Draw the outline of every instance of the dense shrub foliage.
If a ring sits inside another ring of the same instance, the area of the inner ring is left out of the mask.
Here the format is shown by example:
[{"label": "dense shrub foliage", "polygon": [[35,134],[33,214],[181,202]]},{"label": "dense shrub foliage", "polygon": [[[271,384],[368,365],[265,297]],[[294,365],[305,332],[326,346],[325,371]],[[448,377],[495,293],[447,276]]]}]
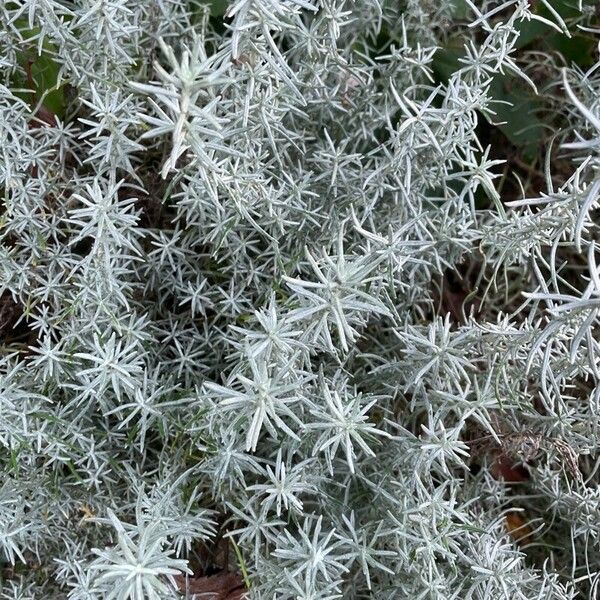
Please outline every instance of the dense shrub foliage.
[{"label": "dense shrub foliage", "polygon": [[183,581],[225,570],[240,572],[252,598],[323,600],[337,598],[508,600],[596,598],[600,579],[600,397],[598,201],[600,193],[600,88],[598,11],[595,0],[243,0],[205,5],[186,0],[6,0],[1,7],[0,208],[0,544],[3,599],[135,600],[179,598]]}]

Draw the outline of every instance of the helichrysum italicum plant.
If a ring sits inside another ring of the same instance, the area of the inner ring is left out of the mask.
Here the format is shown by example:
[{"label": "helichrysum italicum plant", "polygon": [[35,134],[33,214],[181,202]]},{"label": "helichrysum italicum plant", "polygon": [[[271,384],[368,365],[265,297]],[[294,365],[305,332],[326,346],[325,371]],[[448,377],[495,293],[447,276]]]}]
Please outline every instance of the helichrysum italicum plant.
[{"label": "helichrysum italicum plant", "polygon": [[[3,199],[0,215],[0,546],[3,599],[133,600],[179,598],[182,579],[199,575],[201,547],[215,559],[226,539],[230,567],[243,572],[249,596],[258,599],[390,598],[488,600],[596,598],[600,591],[600,337],[600,281],[597,212],[600,195],[600,71],[592,41],[600,32],[595,1],[517,0],[237,0],[209,5],[185,0],[143,2],[8,0],[0,6],[0,183]],[[540,161],[510,144],[520,133],[502,128],[507,96],[497,96],[507,83],[533,97],[550,128]],[[591,50],[584,63],[530,47],[536,30],[568,47],[570,37]]]}]

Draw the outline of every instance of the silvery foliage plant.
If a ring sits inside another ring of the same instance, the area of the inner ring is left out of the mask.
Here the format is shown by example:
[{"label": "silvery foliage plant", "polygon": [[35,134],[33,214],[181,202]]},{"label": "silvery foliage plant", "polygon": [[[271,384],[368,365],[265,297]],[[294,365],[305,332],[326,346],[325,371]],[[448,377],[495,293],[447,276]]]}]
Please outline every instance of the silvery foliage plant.
[{"label": "silvery foliage plant", "polygon": [[[249,598],[322,600],[338,598],[513,600],[595,598],[600,585],[600,339],[600,255],[597,213],[600,190],[600,72],[526,52],[518,42],[522,25],[536,20],[568,40],[574,30],[596,35],[593,0],[574,0],[579,16],[567,22],[549,0],[442,0],[231,0],[222,18],[210,17],[211,7],[185,0],[8,0],[2,3],[0,106],[0,273],[2,348],[0,359],[0,539],[3,599],[163,600],[180,597],[177,582],[192,576],[198,549],[229,543],[229,569],[244,571]],[[498,122],[492,80],[506,73],[538,95],[562,126],[553,133],[551,153],[561,156],[560,173],[548,159],[539,189],[505,199],[501,184],[507,149],[489,147],[479,134],[482,124]],[[43,105],[52,88],[30,90],[24,51],[53,70],[66,106],[48,117]],[[448,311],[443,282],[466,265],[475,265],[478,275],[470,298]],[[444,80],[434,77],[434,60],[450,34],[461,36],[459,66]],[[529,71],[542,61],[543,81]],[[505,473],[522,474],[515,485]],[[534,10],[545,4],[547,19]]]}]

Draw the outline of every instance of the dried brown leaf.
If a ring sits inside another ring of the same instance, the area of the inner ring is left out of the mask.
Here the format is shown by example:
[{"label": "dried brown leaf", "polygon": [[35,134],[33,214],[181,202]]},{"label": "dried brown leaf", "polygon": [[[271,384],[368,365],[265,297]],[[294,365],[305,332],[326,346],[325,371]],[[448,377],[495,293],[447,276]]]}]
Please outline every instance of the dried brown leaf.
[{"label": "dried brown leaf", "polygon": [[222,572],[211,576],[191,577],[179,576],[175,578],[178,591],[185,595],[186,598],[201,600],[242,600],[245,596],[247,589],[240,574],[222,571]]}]

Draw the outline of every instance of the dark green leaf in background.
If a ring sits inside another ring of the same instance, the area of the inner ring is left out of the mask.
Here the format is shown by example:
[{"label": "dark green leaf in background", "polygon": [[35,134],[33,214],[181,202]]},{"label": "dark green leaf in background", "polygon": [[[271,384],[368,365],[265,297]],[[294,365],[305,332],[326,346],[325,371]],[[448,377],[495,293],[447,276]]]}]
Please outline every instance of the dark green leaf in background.
[{"label": "dark green leaf in background", "polygon": [[29,68],[35,87],[33,93],[28,91],[20,91],[15,94],[30,104],[33,108],[43,96],[42,104],[60,118],[64,117],[65,107],[64,86],[58,84],[59,67],[53,58],[55,48],[46,38],[43,43],[41,54],[38,54],[38,44],[37,37],[40,33],[39,28],[29,29],[26,20],[17,20],[16,24],[24,38],[23,48],[18,57],[19,64],[23,72],[14,77],[13,85],[22,90],[31,90],[31,85],[28,80],[27,73]]}]

